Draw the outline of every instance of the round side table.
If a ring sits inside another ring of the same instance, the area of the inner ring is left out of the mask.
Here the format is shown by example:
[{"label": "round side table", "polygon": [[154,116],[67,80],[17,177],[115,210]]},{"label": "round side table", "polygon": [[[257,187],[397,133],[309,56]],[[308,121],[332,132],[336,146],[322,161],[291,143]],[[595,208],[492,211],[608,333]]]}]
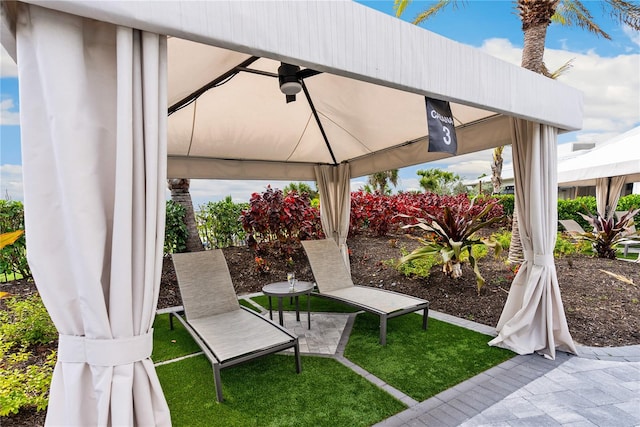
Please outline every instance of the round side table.
[{"label": "round side table", "polygon": [[269,311],[270,319],[273,320],[272,311],[272,297],[278,298],[279,325],[283,326],[283,316],[282,299],[286,297],[294,297],[296,306],[296,320],[300,322],[299,307],[299,296],[307,294],[308,327],[310,330],[310,296],[313,289],[313,283],[304,281],[297,281],[294,290],[290,290],[289,282],[283,281],[265,285],[262,289],[263,294],[269,297]]}]

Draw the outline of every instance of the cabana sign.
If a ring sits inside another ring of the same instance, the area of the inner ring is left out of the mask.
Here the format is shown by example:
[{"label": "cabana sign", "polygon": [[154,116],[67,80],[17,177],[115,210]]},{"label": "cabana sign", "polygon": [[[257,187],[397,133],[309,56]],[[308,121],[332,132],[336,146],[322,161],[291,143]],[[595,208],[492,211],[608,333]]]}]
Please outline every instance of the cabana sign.
[{"label": "cabana sign", "polygon": [[429,137],[429,143],[428,152],[445,152],[454,155],[457,153],[457,141],[454,122],[449,102],[425,97],[427,116],[428,131]]}]

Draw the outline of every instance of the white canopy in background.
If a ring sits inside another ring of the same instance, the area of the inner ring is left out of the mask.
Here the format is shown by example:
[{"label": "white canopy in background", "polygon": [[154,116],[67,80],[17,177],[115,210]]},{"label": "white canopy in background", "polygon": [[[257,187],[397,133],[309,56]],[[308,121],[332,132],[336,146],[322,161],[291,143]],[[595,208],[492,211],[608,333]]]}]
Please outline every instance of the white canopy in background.
[{"label": "white canopy in background", "polygon": [[624,183],[640,182],[640,125],[604,143],[600,144],[588,152],[562,162],[558,163],[558,185],[565,187],[578,186],[596,186],[596,178],[605,178],[617,176],[624,176]]},{"label": "white canopy in background", "polygon": [[[21,122],[25,175],[25,211],[30,255],[35,278],[49,310],[61,332],[83,342],[104,337],[114,354],[127,354],[128,346],[119,338],[143,336],[148,330],[158,296],[162,205],[156,196],[163,185],[164,121],[146,120],[154,114],[147,98],[158,91],[157,105],[164,110],[162,91],[163,61],[144,61],[137,67],[137,53],[127,53],[125,40],[113,36],[130,30],[168,35],[168,107],[209,83],[217,83],[225,70],[231,72],[253,55],[259,59],[243,65],[271,73],[281,60],[322,73],[304,79],[327,139],[322,136],[314,115],[301,93],[294,103],[285,103],[274,76],[243,71],[169,117],[167,150],[169,178],[275,178],[297,180],[315,180],[316,166],[335,167],[348,162],[352,177],[433,160],[443,155],[427,152],[424,95],[451,101],[457,126],[459,154],[509,143],[527,145],[536,141],[511,137],[510,115],[554,130],[545,144],[555,145],[555,130],[575,130],[581,126],[582,96],[572,88],[349,1],[269,2],[137,2],[53,1],[33,0],[28,2],[76,16],[47,13],[33,5],[8,12],[16,4],[3,2],[3,45],[18,61],[21,90]],[[93,358],[62,363],[79,363],[75,370],[88,376],[82,382],[69,370],[57,368],[50,412],[65,418],[63,424],[83,424],[90,419],[103,426],[130,419],[131,407],[135,408],[134,424],[155,418],[159,424],[168,419],[163,400],[154,398],[154,369],[148,369],[149,387],[138,387],[136,366],[149,366],[144,351],[124,361],[108,355],[97,363]],[[538,306],[544,318],[561,324],[543,325],[545,331],[567,328],[563,320],[549,314],[560,308],[547,305]],[[112,52],[103,57],[103,66],[93,65],[91,39]],[[87,395],[79,411],[63,411],[64,394],[70,397]],[[546,239],[549,221],[532,222],[531,239]],[[514,340],[533,340],[539,334],[541,324],[521,329]],[[523,167],[534,168],[536,176],[545,176],[547,150],[542,150],[543,162],[527,161]],[[64,259],[67,270],[48,259],[53,238],[57,258]],[[543,196],[534,208],[547,212],[556,208]],[[540,280],[528,276],[521,286],[538,289]],[[18,44],[14,40],[12,16],[18,16]],[[114,316],[116,307],[129,308],[130,316]],[[341,239],[342,215],[336,215],[337,238]],[[77,299],[63,291],[68,288],[84,291]],[[71,75],[63,71],[68,61],[76,67]],[[99,373],[113,370],[120,374],[117,379]],[[553,280],[556,271],[549,269],[543,280]],[[31,43],[23,42],[34,32],[41,34]],[[130,245],[131,251],[120,251],[121,245]],[[67,36],[74,43],[56,42]],[[541,345],[555,346],[553,338]],[[343,183],[335,181],[337,195]],[[131,149],[133,158],[121,153]],[[56,231],[63,224],[65,233]]]},{"label": "white canopy in background", "polygon": [[568,160],[558,165],[558,184],[563,187],[582,186],[596,186],[597,209],[602,216],[611,217],[614,212],[622,189],[625,183],[640,182],[640,126],[624,133],[597,147],[585,154]]}]

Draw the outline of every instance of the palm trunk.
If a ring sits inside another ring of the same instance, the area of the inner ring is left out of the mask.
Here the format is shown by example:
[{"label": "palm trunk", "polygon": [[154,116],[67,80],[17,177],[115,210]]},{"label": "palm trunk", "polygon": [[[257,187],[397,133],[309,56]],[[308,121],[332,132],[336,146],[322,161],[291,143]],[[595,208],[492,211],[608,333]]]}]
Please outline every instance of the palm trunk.
[{"label": "palm trunk", "polygon": [[499,194],[501,191],[502,180],[501,176],[502,172],[503,160],[502,153],[504,149],[504,146],[494,148],[493,155],[493,162],[491,166],[492,174],[491,180],[493,187],[493,194]]},{"label": "palm trunk", "polygon": [[512,233],[511,240],[509,248],[508,261],[513,264],[522,264],[524,261],[524,253],[521,240],[520,238],[518,222],[518,213],[517,206],[514,206],[514,210],[512,222]]},{"label": "palm trunk", "polygon": [[171,199],[185,208],[185,216],[184,221],[187,228],[188,235],[186,243],[186,252],[192,252],[203,251],[204,249],[202,242],[198,233],[194,210],[191,196],[189,191],[190,181],[189,179],[169,179],[168,182],[169,189],[171,190]]}]

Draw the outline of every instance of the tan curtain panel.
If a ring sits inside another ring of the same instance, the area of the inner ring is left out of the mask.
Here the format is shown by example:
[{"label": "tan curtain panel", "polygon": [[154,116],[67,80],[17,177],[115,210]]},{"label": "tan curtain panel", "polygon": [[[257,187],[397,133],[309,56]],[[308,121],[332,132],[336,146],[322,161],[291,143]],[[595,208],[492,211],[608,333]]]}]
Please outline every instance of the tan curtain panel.
[{"label": "tan curtain panel", "polygon": [[152,325],[159,292],[164,231],[166,156],[166,37],[23,4],[17,22],[17,48],[21,106],[25,215],[29,262],[41,296],[60,334],[58,356],[51,386],[46,425],[108,426],[143,425],[170,426],[170,414],[150,356],[152,348]]},{"label": "tan curtain panel", "polygon": [[625,176],[616,176],[614,177],[596,178],[596,196],[597,210],[603,218],[613,218],[625,181]]},{"label": "tan curtain panel", "polygon": [[342,254],[346,265],[350,272],[350,264],[347,244],[346,243],[349,230],[350,208],[350,167],[348,163],[345,163],[335,166],[324,165],[315,167],[316,180],[320,197],[320,206],[321,220],[324,232],[327,238],[332,238],[340,248]]},{"label": "tan curtain panel", "polygon": [[520,235],[526,258],[512,284],[508,298],[497,326],[498,336],[488,344],[503,346],[521,354],[537,352],[549,358],[555,358],[556,349],[576,353],[576,349],[568,330],[558,283],[553,254],[556,239],[557,209],[557,161],[556,148],[557,128],[518,119],[512,119],[514,172],[515,178],[515,200],[519,215]]}]

